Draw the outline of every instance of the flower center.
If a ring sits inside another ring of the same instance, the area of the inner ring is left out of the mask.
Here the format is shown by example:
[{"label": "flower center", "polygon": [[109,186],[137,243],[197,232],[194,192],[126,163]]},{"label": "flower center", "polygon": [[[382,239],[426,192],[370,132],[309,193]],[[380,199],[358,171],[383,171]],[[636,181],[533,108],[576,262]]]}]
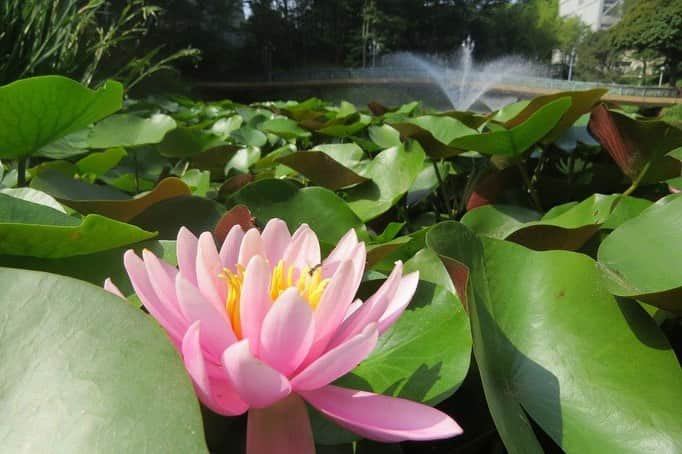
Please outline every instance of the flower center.
[{"label": "flower center", "polygon": [[[299,271],[292,266],[286,267],[281,259],[272,271],[269,293],[273,304],[281,294],[289,288],[296,287],[300,296],[306,300],[313,310],[317,308],[324,290],[329,282],[329,279],[323,279],[320,266],[314,268],[306,267]],[[236,336],[240,339],[242,338],[240,317],[240,308],[241,290],[246,273],[244,266],[238,265],[236,273],[225,267],[219,277],[225,280],[227,286],[226,311]]]}]

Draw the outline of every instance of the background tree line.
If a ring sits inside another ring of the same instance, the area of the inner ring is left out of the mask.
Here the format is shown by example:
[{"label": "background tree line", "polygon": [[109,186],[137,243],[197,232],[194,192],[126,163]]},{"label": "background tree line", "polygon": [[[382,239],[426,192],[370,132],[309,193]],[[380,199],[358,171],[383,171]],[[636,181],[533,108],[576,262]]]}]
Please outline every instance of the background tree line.
[{"label": "background tree line", "polygon": [[326,0],[166,0],[159,3],[167,11],[160,19],[160,36],[162,41],[171,42],[178,48],[190,46],[201,48],[203,55],[202,62],[192,72],[202,78],[235,77],[246,74],[266,74],[272,71],[306,67],[345,66],[361,66],[368,63],[373,45],[381,54],[396,51],[415,51],[445,55],[457,49],[468,34],[476,41],[476,55],[479,60],[510,54],[524,55],[533,60],[548,62],[553,48],[562,47],[565,33],[581,29],[579,21],[559,19],[557,0]]},{"label": "background tree line", "polygon": [[[578,79],[633,83],[633,77],[627,74],[629,61],[636,60],[644,64],[642,83],[655,83],[657,78],[647,66],[648,62],[665,63],[664,80],[674,83],[678,76],[682,50],[682,0],[624,0],[622,7],[623,20],[610,30],[593,32],[577,18],[559,18],[557,0],[204,0],[159,0],[167,13],[160,18],[161,42],[173,42],[177,48],[192,46],[202,49],[203,60],[191,73],[198,78],[238,78],[246,75],[268,77],[273,71],[331,66],[361,66],[371,64],[372,51],[382,54],[397,51],[412,51],[444,55],[455,51],[468,34],[476,41],[476,59],[484,60],[514,53],[541,63],[550,63],[552,52],[558,50],[566,57],[574,47],[578,56],[574,74]],[[567,60],[554,71],[558,77],[567,76]]]},{"label": "background tree line", "polygon": [[574,47],[578,57],[574,73],[576,78],[609,82],[633,82],[626,78],[626,59],[644,62],[642,83],[656,83],[651,67],[665,65],[665,80],[675,83],[682,58],[682,0],[625,0],[623,19],[609,31],[592,32],[576,18],[558,18],[558,0],[125,0],[118,1],[96,0],[7,0],[0,3],[0,82],[5,83],[20,77],[51,73],[65,74],[90,84],[108,77],[118,78],[130,87],[149,75],[173,65],[191,79],[229,80],[250,77],[269,78],[275,71],[345,66],[356,67],[372,64],[372,54],[380,55],[396,51],[415,51],[446,56],[456,50],[468,34],[475,40],[477,61],[511,54],[520,55],[541,63],[549,63],[554,49],[566,57]]}]

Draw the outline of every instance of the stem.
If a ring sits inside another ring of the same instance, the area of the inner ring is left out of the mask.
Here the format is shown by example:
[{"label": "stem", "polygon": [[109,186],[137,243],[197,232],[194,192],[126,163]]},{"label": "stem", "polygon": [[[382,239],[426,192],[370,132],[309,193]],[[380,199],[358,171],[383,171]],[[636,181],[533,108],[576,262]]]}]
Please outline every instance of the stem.
[{"label": "stem", "polygon": [[533,188],[535,187],[539,180],[539,178],[549,158],[549,154],[545,148],[543,148],[532,176],[530,181]]},{"label": "stem", "polygon": [[527,192],[531,198],[535,207],[538,211],[542,211],[542,206],[537,192],[530,180],[529,176],[525,167],[524,163],[518,163],[517,166],[521,174],[523,180],[526,187]]},{"label": "stem", "polygon": [[569,168],[568,179],[568,183],[569,185],[573,183],[575,168],[575,155],[576,151],[574,150],[569,156],[569,162],[568,164]]},{"label": "stem", "polygon": [[484,173],[485,167],[477,167],[477,162],[476,158],[472,158],[472,168],[467,179],[460,201],[458,208],[458,215],[465,210],[469,198],[474,189],[476,183],[481,175]]},{"label": "stem", "polygon": [[624,191],[622,195],[626,196],[631,194],[637,189],[643,178],[647,172],[651,164],[651,160],[645,164],[641,171],[632,183],[630,187],[629,187]]},{"label": "stem", "polygon": [[440,219],[441,214],[440,213],[440,209],[439,209],[437,204],[435,198],[431,198],[429,199],[431,203],[431,204],[437,219]]},{"label": "stem", "polygon": [[140,192],[139,175],[138,166],[137,153],[133,151],[133,157],[135,169],[135,176],[136,192],[138,193]]},{"label": "stem", "polygon": [[438,181],[441,194],[447,213],[448,217],[452,217],[452,207],[449,199],[447,194],[447,190],[444,185],[444,183],[439,171],[437,163],[434,161],[432,161],[435,173]]},{"label": "stem", "polygon": [[26,172],[28,157],[18,158],[17,167],[17,187],[26,187]]}]

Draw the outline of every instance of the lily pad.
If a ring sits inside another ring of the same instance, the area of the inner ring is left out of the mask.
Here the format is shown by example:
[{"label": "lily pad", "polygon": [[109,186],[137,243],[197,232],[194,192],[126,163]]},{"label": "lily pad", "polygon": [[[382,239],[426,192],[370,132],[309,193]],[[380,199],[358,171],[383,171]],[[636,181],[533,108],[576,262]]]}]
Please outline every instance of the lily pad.
[{"label": "lily pad", "polygon": [[619,196],[596,194],[578,204],[572,205],[559,214],[550,212],[547,216],[540,218],[537,212],[517,206],[510,206],[486,205],[473,209],[462,218],[462,223],[481,235],[499,239],[505,239],[536,250],[560,249],[569,250],[577,250],[592,237],[609,218]]},{"label": "lily pad", "polygon": [[0,88],[0,157],[14,159],[31,155],[42,147],[113,113],[121,108],[123,88],[119,82],[107,81],[99,90],[91,90],[73,80],[60,76],[40,76],[16,81]]},{"label": "lily pad", "polygon": [[292,168],[307,177],[315,184],[334,190],[358,184],[367,181],[367,179],[341,164],[323,151],[313,150],[289,154],[278,159],[277,162]]},{"label": "lily pad", "polygon": [[201,413],[191,383],[177,354],[166,337],[149,317],[100,288],[74,279],[39,272],[1,268],[0,273],[0,303],[5,314],[0,335],[0,353],[4,360],[0,379],[4,387],[0,399],[0,439],[4,450],[16,453],[51,452],[89,452],[114,453],[144,451],[207,453],[203,432]]},{"label": "lily pad", "polygon": [[634,298],[671,311],[682,313],[682,273],[680,273],[680,252],[682,248],[682,194],[672,194],[660,200],[636,216],[618,226],[600,245],[598,253],[598,260],[605,277],[607,286],[612,293],[619,296]]},{"label": "lily pad", "polygon": [[[674,353],[663,334],[645,311],[633,302],[616,300],[604,285],[594,261],[586,255],[563,251],[536,252],[505,241],[487,239],[479,240],[461,224],[450,222],[437,225],[428,234],[426,243],[446,260],[458,261],[467,267],[471,279],[467,295],[476,357],[490,411],[508,452],[543,453],[528,420],[529,416],[566,452],[641,452],[654,445],[663,452],[678,452],[682,447],[682,435],[678,429],[682,421],[678,403],[682,397],[682,373]],[[655,382],[655,387],[641,385]]]},{"label": "lily pad", "polygon": [[130,114],[123,114],[113,115],[99,122],[91,129],[88,139],[88,144],[90,148],[130,147],[161,142],[166,134],[177,126],[175,121],[168,115],[158,113],[145,118]]},{"label": "lily pad", "polygon": [[78,219],[51,208],[5,195],[0,193],[0,254],[19,255],[48,258],[54,258],[88,254],[138,242],[154,237],[155,233],[146,231],[137,227],[94,214]]},{"label": "lily pad", "polygon": [[289,180],[265,179],[250,184],[242,188],[228,199],[231,205],[241,204],[247,206],[260,225],[264,225],[271,218],[280,218],[286,221],[289,227],[293,232],[301,223],[308,223],[317,234],[321,241],[331,245],[335,244],[348,230],[355,228],[364,231],[362,222],[344,201],[333,192],[321,187],[310,187],[302,188]]},{"label": "lily pad", "polygon": [[410,188],[421,170],[425,158],[425,154],[418,142],[411,141],[400,146],[387,149],[378,154],[367,167],[364,175],[372,180],[347,190],[347,196],[348,204],[355,213],[365,222],[378,216],[390,209]]},{"label": "lily pad", "polygon": [[530,115],[523,122],[508,129],[500,130],[479,134],[460,136],[449,143],[449,147],[475,151],[486,154],[514,157],[518,156],[525,152],[551,132],[571,106],[571,97],[563,97],[545,104]]},{"label": "lily pad", "polygon": [[463,123],[456,119],[444,116],[421,116],[390,124],[392,127],[399,131],[402,137],[415,139],[419,142],[430,157],[437,158],[443,158],[453,156],[461,153],[467,150],[448,145],[454,140],[460,136],[476,135],[477,131],[467,126]]},{"label": "lily pad", "polygon": [[634,182],[645,184],[657,182],[679,176],[682,165],[680,161],[666,154],[678,147],[682,146],[682,131],[661,120],[637,120],[620,113],[608,109],[603,104],[598,106],[593,110],[588,127],[590,131],[607,151],[626,176]]}]

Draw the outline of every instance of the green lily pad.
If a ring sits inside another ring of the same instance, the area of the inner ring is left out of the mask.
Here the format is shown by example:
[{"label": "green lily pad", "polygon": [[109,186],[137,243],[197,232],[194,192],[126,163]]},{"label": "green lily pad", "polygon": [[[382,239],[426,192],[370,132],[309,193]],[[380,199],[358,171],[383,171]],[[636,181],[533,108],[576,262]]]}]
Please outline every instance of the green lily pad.
[{"label": "green lily pad", "polygon": [[179,158],[192,156],[222,144],[221,138],[212,134],[197,128],[187,127],[179,127],[169,131],[163,136],[163,140],[155,147],[161,156],[173,158]]},{"label": "green lily pad", "polygon": [[88,144],[90,148],[130,147],[161,142],[166,134],[177,126],[175,121],[168,115],[157,113],[147,118],[143,118],[132,114],[123,114],[113,115],[99,122],[91,129],[88,139]]},{"label": "green lily pad", "polygon": [[334,159],[325,152],[316,150],[294,152],[276,160],[280,163],[292,168],[307,177],[315,184],[334,190],[358,184],[369,180],[358,174]]},{"label": "green lily pad", "polygon": [[598,260],[608,288],[615,295],[639,299],[649,304],[682,314],[682,273],[680,273],[680,252],[682,248],[682,194],[672,194],[660,200],[636,216],[618,226],[601,244],[598,253]]},{"label": "green lily pad", "polygon": [[0,88],[0,157],[14,159],[31,155],[42,147],[113,113],[121,108],[123,88],[119,82],[107,81],[99,90],[91,90],[73,80],[60,76],[41,76],[16,81]]},{"label": "green lily pad", "polygon": [[[1,268],[0,273],[0,303],[5,314],[0,335],[0,351],[4,365],[0,374],[3,390],[0,396],[0,436],[3,449],[12,452],[88,452],[113,453],[146,451],[159,452],[207,453],[199,405],[181,360],[169,341],[149,317],[104,290],[78,280],[39,272]],[[69,421],[70,429],[65,428],[64,421]]]},{"label": "green lily pad", "polygon": [[13,197],[37,204],[46,206],[66,214],[65,209],[58,201],[48,194],[44,192],[31,188],[26,187],[24,188],[10,188],[0,189],[0,193]]},{"label": "green lily pad", "polygon": [[[482,243],[461,224],[450,222],[433,227],[427,237],[427,244],[446,260],[458,261],[467,267],[471,279],[467,294],[474,344],[474,352],[493,419],[508,451],[521,453],[543,452],[528,421],[527,413],[565,452],[642,452],[654,445],[663,452],[678,452],[682,447],[682,435],[678,429],[682,423],[679,403],[682,398],[682,372],[668,341],[649,316],[637,303],[616,300],[604,285],[594,261],[586,255],[563,251],[536,252],[506,241],[483,239]],[[645,382],[656,386],[642,386]]]},{"label": "green lily pad", "polygon": [[385,124],[380,126],[372,126],[367,129],[371,140],[378,146],[381,148],[388,148],[400,145],[401,141],[399,132],[389,125]]},{"label": "green lily pad", "polygon": [[378,216],[390,209],[410,188],[421,170],[425,158],[425,154],[418,142],[411,141],[400,146],[387,149],[378,154],[368,165],[363,175],[371,180],[354,187],[346,191],[348,204],[353,211],[365,222]]},{"label": "green lily pad", "polygon": [[158,231],[158,238],[165,240],[174,240],[181,227],[186,227],[198,236],[201,232],[211,231],[226,210],[222,205],[212,200],[201,197],[185,195],[161,200],[148,207],[143,211],[132,218],[129,222],[144,229]]},{"label": "green lily pad", "polygon": [[512,128],[521,124],[531,117],[540,109],[556,100],[568,97],[571,101],[570,107],[556,124],[552,130],[542,139],[542,143],[547,144],[554,142],[582,116],[591,111],[593,107],[597,104],[603,95],[607,93],[607,89],[598,88],[589,90],[560,92],[549,95],[539,96],[531,100],[525,108],[517,115],[505,123],[505,127]]},{"label": "green lily pad", "polygon": [[98,177],[104,174],[108,171],[116,166],[127,154],[123,148],[112,148],[107,150],[99,152],[94,152],[77,161],[76,165],[79,174],[84,174],[91,175],[94,177]]},{"label": "green lily pad", "polygon": [[449,143],[448,147],[475,151],[486,154],[514,157],[518,156],[525,152],[551,132],[571,106],[571,97],[563,97],[546,104],[539,108],[521,123],[509,129],[500,130],[479,134],[460,136]]},{"label": "green lily pad", "polygon": [[513,206],[484,205],[468,212],[462,219],[462,223],[481,235],[499,239],[505,239],[536,250],[560,249],[571,250],[577,250],[592,237],[609,218],[619,196],[596,194],[577,204],[568,206],[560,214],[550,212],[544,218],[538,218],[538,213],[521,207]]},{"label": "green lily pad", "polygon": [[260,128],[261,130],[278,136],[285,139],[295,139],[310,136],[310,132],[306,131],[298,126],[298,122],[285,118],[274,118],[276,119],[267,120],[260,124]]},{"label": "green lily pad", "polygon": [[430,157],[437,158],[443,158],[453,156],[461,153],[467,150],[448,145],[454,140],[459,137],[478,134],[476,130],[469,127],[455,118],[444,116],[422,116],[420,117],[406,119],[400,122],[392,123],[391,126],[400,132],[402,137],[415,139],[419,142]]},{"label": "green lily pad", "polygon": [[301,223],[307,223],[315,231],[322,242],[333,245],[349,230],[353,228],[365,231],[362,222],[342,199],[327,189],[319,187],[311,187],[301,188],[290,180],[264,179],[247,185],[231,196],[228,201],[230,206],[239,204],[246,205],[261,226],[273,218],[282,218],[293,232]]},{"label": "green lily pad", "polygon": [[51,208],[5,195],[0,193],[0,254],[19,255],[48,258],[54,258],[88,254],[138,242],[154,237],[155,233],[143,230],[135,226],[116,221],[99,215],[89,215],[81,219],[70,216]]}]

